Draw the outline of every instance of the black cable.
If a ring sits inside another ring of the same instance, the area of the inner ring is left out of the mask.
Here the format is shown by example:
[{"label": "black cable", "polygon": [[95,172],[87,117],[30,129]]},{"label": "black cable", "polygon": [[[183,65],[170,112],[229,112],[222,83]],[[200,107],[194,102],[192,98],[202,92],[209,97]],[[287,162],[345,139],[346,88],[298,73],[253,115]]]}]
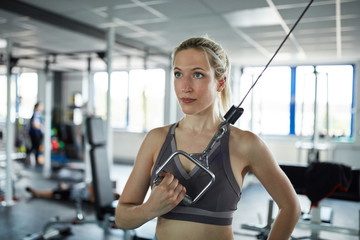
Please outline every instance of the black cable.
[{"label": "black cable", "polygon": [[271,58],[255,81],[250,88],[240,103],[237,107],[238,108],[240,107],[247,96],[256,84],[264,72],[268,67],[281,48],[295,28],[306,12],[310,6],[312,4],[313,0],[311,0],[300,16],[291,29],[277,49]]}]

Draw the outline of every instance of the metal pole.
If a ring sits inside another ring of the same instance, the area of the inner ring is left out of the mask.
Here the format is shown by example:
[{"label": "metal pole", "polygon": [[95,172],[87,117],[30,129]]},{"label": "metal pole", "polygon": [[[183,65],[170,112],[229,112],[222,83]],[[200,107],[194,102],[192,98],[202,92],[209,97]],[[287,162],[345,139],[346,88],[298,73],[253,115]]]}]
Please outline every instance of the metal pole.
[{"label": "metal pole", "polygon": [[[298,153],[298,163],[300,163],[302,162],[302,158],[303,142],[303,134],[304,118],[305,100],[305,93],[303,93],[303,95],[301,107],[301,119],[300,128],[299,141],[300,143]],[[303,86],[303,92],[305,92],[306,84],[306,75],[304,75]]]},{"label": "metal pole", "polygon": [[11,110],[12,106],[11,101],[11,58],[12,46],[12,42],[9,38],[7,41],[7,65],[6,63],[7,71],[7,104],[6,127],[6,176],[5,197],[5,201],[2,205],[9,206],[14,205],[13,197],[13,193],[12,168],[12,156],[11,158],[13,147],[13,133],[11,117]]},{"label": "metal pole", "polygon": [[314,67],[315,84],[315,88],[314,93],[315,93],[314,102],[314,121],[313,132],[314,130],[313,137],[313,148],[315,148],[315,145],[318,139],[318,134],[317,117],[317,101],[318,101],[317,97],[318,79],[318,73],[316,69],[316,67]]},{"label": "metal pole", "polygon": [[46,60],[45,65],[45,92],[44,113],[45,118],[44,127],[44,159],[43,176],[47,178],[51,176],[51,120],[52,98],[52,82],[49,70],[49,62],[50,61]]},{"label": "metal pole", "polygon": [[[88,183],[92,181],[91,169],[90,158],[90,145],[88,142],[88,137],[86,132],[85,131],[84,138],[84,152],[85,172],[84,181]],[[88,69],[87,73],[88,83],[88,90],[87,88],[88,94],[88,98],[86,108],[86,115],[85,117],[92,115],[93,109],[93,85],[91,77],[91,57],[89,57],[88,60]],[[84,125],[83,127],[84,128],[88,127]],[[86,124],[86,122],[83,122],[83,124]]]},{"label": "metal pole", "polygon": [[330,135],[329,134],[330,125],[329,116],[330,115],[329,112],[329,92],[328,73],[326,73],[326,132],[327,130],[326,135],[326,140],[328,140]]},{"label": "metal pole", "polygon": [[358,235],[360,240],[360,209],[358,213],[359,214],[358,219],[358,226],[359,224],[357,231],[358,229]]},{"label": "metal pole", "polygon": [[360,209],[359,211],[359,217],[358,222],[359,220],[358,225],[359,223],[359,228],[356,230],[358,230],[359,240],[360,238]]},{"label": "metal pole", "polygon": [[113,138],[111,123],[111,84],[112,62],[112,54],[115,36],[115,30],[113,27],[109,27],[107,31],[107,47],[106,58],[107,62],[108,84],[107,105],[107,120],[106,124],[107,134],[107,143],[108,161],[110,165],[111,166],[113,162],[113,141],[112,136]]}]

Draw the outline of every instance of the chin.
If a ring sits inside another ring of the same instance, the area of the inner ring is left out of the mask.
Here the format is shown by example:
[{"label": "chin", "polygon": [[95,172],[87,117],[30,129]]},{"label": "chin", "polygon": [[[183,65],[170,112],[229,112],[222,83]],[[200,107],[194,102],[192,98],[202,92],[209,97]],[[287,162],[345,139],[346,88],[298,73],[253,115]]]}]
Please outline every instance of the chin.
[{"label": "chin", "polygon": [[180,107],[183,113],[187,115],[193,115],[198,114],[204,112],[204,113],[210,111],[213,107],[212,105],[208,105],[194,104],[181,104],[180,102]]},{"label": "chin", "polygon": [[188,115],[192,115],[196,113],[193,111],[186,110],[182,109],[183,114]]},{"label": "chin", "polygon": [[185,107],[187,106],[183,107],[183,105],[181,108],[183,113],[187,115],[192,115],[197,113],[199,111],[197,111],[192,107]]}]

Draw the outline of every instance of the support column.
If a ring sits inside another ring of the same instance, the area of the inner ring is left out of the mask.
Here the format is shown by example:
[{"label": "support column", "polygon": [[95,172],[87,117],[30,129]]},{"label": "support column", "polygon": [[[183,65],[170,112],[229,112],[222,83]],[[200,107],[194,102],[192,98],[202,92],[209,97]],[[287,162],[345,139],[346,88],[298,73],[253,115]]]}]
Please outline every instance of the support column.
[{"label": "support column", "polygon": [[353,118],[353,133],[354,141],[355,145],[360,145],[360,96],[355,93],[360,93],[360,74],[355,74],[360,72],[360,61],[359,61],[355,63],[353,73],[355,77],[354,81],[353,92],[353,100],[354,104],[352,109],[354,113]]},{"label": "support column", "polygon": [[106,121],[107,139],[107,146],[108,158],[109,166],[112,166],[113,162],[113,135],[111,123],[111,84],[112,62],[112,53],[114,44],[115,34],[115,30],[113,27],[109,27],[107,31],[107,45],[106,58],[108,78],[108,84],[107,105],[107,117]]},{"label": "support column", "polygon": [[11,92],[11,64],[12,42],[9,38],[7,41],[7,60],[6,64],[7,74],[7,104],[6,127],[6,175],[5,198],[5,202],[3,202],[3,205],[10,206],[14,205],[13,196],[13,183],[12,174],[13,170],[12,167],[12,163],[13,141],[13,126],[12,122],[11,110],[13,107],[11,100],[12,97]]},{"label": "support column", "polygon": [[318,95],[318,73],[316,67],[314,67],[314,71],[315,83],[314,81],[315,86],[314,95],[315,93],[314,102],[314,124],[313,129],[314,133],[313,138],[313,148],[315,148],[315,146],[318,142],[319,138],[317,118],[317,113]]},{"label": "support column", "polygon": [[43,176],[47,178],[51,177],[51,120],[52,98],[52,80],[50,74],[49,67],[49,63],[47,60],[45,63],[45,91],[44,112],[44,141],[43,139],[44,147],[44,157]]},{"label": "support column", "polygon": [[165,79],[165,92],[164,111],[164,123],[165,125],[169,124],[173,121],[174,122],[176,121],[175,117],[175,113],[173,113],[173,109],[176,108],[176,101],[175,104],[172,104],[173,100],[172,101],[173,96],[173,92],[171,92],[171,87],[173,84],[172,75],[171,60],[169,57],[169,65],[165,70],[165,74],[166,78]]},{"label": "support column", "polygon": [[[87,101],[86,110],[86,118],[91,115],[93,114],[93,97],[94,99],[93,92],[93,85],[91,75],[91,57],[88,58],[87,79],[87,89],[84,89],[84,91],[87,91],[87,98],[86,103]],[[88,139],[87,132],[85,132],[84,137],[84,158],[85,168],[84,181],[88,183],[92,181],[91,167],[90,158],[90,144],[88,143]],[[82,124],[86,124],[85,120]],[[82,126],[86,128],[88,127],[86,126]]]}]

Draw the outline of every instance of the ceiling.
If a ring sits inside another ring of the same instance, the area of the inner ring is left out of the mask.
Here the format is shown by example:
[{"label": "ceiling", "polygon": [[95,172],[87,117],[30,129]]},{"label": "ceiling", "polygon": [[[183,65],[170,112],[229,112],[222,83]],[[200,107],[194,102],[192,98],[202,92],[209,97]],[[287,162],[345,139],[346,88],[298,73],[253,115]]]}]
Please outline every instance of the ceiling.
[{"label": "ceiling", "polygon": [[[157,0],[64,0],[60,1],[50,0],[0,0],[0,39],[8,39],[12,46],[12,57],[18,60],[15,69],[44,69],[47,65],[51,70],[62,71],[86,71],[89,67],[93,70],[106,70],[106,65],[103,56],[107,46],[107,35],[110,27],[115,31],[112,64],[114,70],[128,67],[149,67],[169,64],[170,55],[173,48],[188,37],[207,35],[219,43],[226,49],[233,64],[244,66],[266,64],[308,4],[310,0]],[[273,64],[278,64],[353,63],[360,60],[360,0],[315,0],[275,58]],[[6,51],[0,40],[0,63],[4,64]],[[91,59],[90,66],[87,59]]]}]

